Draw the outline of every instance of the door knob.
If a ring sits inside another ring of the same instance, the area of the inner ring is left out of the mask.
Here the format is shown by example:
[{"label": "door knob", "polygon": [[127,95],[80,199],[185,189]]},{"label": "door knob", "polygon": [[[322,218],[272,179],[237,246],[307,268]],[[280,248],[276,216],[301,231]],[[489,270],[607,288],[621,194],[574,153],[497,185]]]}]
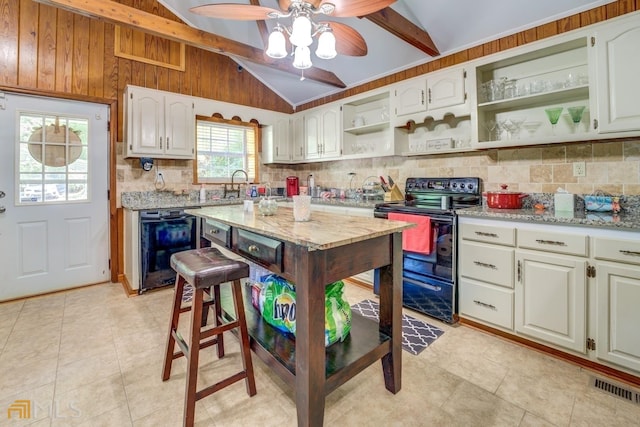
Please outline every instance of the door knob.
[{"label": "door knob", "polygon": [[0,198],[4,198],[6,194],[5,193],[5,192],[0,190]]}]

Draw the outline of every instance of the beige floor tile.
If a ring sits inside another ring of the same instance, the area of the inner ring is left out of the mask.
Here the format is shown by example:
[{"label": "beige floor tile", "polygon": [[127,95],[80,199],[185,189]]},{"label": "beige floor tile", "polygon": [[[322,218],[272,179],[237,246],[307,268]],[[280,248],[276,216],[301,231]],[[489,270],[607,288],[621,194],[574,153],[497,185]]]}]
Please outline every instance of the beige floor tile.
[{"label": "beige floor tile", "polygon": [[457,421],[467,422],[467,425],[486,426],[516,426],[520,423],[524,416],[525,411],[521,408],[479,387],[467,382],[462,382],[452,396],[442,407],[446,412],[455,417]]},{"label": "beige floor tile", "polygon": [[133,426],[129,412],[128,405],[125,404],[89,419],[89,420],[80,423],[79,425],[83,427],[128,427]]},{"label": "beige floor tile", "polygon": [[17,365],[15,361],[6,361],[0,364],[0,398],[2,398],[35,389],[47,384],[53,384],[56,378],[57,362],[57,358],[33,361],[29,363]]},{"label": "beige floor tile", "polygon": [[53,324],[35,328],[19,330],[13,329],[6,342],[2,353],[0,356],[0,365],[11,365],[15,367],[19,367],[36,361],[54,358],[58,357],[61,335],[61,329],[59,324]]},{"label": "beige floor tile", "polygon": [[522,421],[518,427],[553,427],[559,425],[550,422],[529,412],[526,412],[524,417]]},{"label": "beige floor tile", "polygon": [[[44,425],[48,426],[51,420],[53,403],[54,389],[54,383],[50,383],[30,390],[26,390],[0,399],[0,409],[3,409],[0,413],[0,425],[13,426],[33,426]],[[18,413],[12,412],[10,420],[8,412],[10,405],[15,404],[17,400],[25,400],[29,402],[30,411],[29,414],[23,413],[24,418],[20,419]]]},{"label": "beige floor tile", "polygon": [[13,326],[18,317],[20,312],[24,305],[24,300],[11,301],[13,302],[0,303],[0,328],[14,327]]},{"label": "beige floor tile", "polygon": [[98,416],[106,413],[116,408],[121,407],[127,404],[127,398],[120,374],[116,374],[74,389],[70,391],[58,393],[56,389],[55,400],[59,409],[59,416],[52,419],[52,427],[61,426],[68,426],[79,425]]},{"label": "beige floor tile", "polygon": [[56,393],[64,393],[111,376],[120,374],[120,368],[115,347],[111,345],[111,348],[105,347],[104,351],[97,355],[86,358],[73,361],[58,366],[56,380]]},{"label": "beige floor tile", "polygon": [[[139,419],[133,421],[133,427],[183,427],[183,399],[175,399],[168,401],[160,408]],[[198,401],[195,411],[195,427],[212,427],[216,425],[210,416],[206,408]],[[243,427],[251,425],[263,425],[254,423],[252,424],[245,424]]]}]

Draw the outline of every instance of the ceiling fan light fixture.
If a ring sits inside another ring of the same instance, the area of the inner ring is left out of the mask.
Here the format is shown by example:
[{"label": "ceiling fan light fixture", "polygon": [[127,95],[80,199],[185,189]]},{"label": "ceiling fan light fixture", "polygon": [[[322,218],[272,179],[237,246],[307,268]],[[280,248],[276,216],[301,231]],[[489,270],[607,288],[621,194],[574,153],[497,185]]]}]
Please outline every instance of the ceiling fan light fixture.
[{"label": "ceiling fan light fixture", "polygon": [[312,23],[309,17],[304,14],[300,14],[295,16],[293,21],[291,34],[290,37],[290,42],[295,46],[302,46],[307,47],[311,45],[313,41],[312,36]]},{"label": "ceiling fan light fixture", "polygon": [[306,69],[311,67],[312,65],[309,48],[306,46],[298,46],[295,48],[293,66],[298,69]]},{"label": "ceiling fan light fixture", "polygon": [[282,27],[278,24],[272,31],[269,36],[267,49],[265,52],[269,57],[277,59],[282,58],[288,55],[286,48],[286,42]]},{"label": "ceiling fan light fixture", "polygon": [[330,28],[326,28],[320,35],[318,39],[318,44],[317,48],[315,52],[316,56],[322,59],[331,59],[335,58],[337,54],[336,47],[336,40],[334,35]]}]

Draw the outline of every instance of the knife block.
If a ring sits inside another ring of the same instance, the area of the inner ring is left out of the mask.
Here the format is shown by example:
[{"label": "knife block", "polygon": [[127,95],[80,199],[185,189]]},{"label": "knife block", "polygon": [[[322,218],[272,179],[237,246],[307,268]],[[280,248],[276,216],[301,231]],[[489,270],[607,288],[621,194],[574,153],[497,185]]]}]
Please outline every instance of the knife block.
[{"label": "knife block", "polygon": [[404,196],[396,184],[394,184],[389,191],[385,192],[384,195],[384,201],[387,202],[393,202],[402,201],[404,200]]}]

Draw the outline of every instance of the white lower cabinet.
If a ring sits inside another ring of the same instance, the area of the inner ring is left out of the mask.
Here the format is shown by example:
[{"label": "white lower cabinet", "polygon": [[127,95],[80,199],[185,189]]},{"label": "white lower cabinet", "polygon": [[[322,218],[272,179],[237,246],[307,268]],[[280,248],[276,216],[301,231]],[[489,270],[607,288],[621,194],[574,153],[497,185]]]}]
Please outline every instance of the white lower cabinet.
[{"label": "white lower cabinet", "polygon": [[515,286],[515,329],[517,333],[526,335],[581,353],[586,353],[586,297],[587,279],[586,275],[587,261],[581,258],[534,251],[516,250],[517,276]]},{"label": "white lower cabinet", "polygon": [[595,265],[596,285],[595,297],[596,301],[597,328],[594,342],[596,354],[598,359],[628,368],[640,372],[640,334],[638,327],[640,320],[640,242],[636,240],[619,240],[607,238],[594,239],[594,256],[597,260]]},{"label": "white lower cabinet", "polygon": [[586,227],[577,227],[474,218],[460,216],[459,221],[459,267],[458,272],[459,312],[461,319],[468,319],[594,362],[636,375],[640,374],[640,308],[640,232]]}]

